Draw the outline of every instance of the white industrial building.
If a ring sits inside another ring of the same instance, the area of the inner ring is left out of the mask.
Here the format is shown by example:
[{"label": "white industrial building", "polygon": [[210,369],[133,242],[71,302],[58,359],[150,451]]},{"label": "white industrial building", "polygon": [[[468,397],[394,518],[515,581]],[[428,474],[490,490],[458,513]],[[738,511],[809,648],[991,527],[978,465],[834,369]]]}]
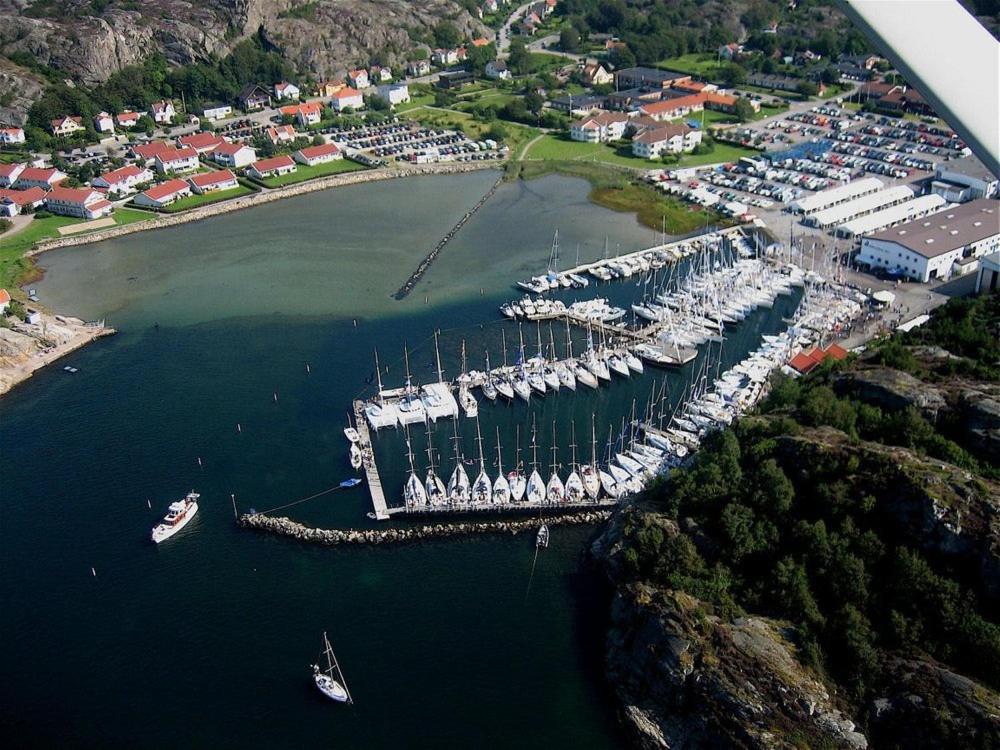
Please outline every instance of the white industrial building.
[{"label": "white industrial building", "polygon": [[877,178],[870,177],[830,188],[804,197],[790,204],[791,210],[808,215],[855,199],[862,196],[877,192],[884,187],[884,183]]},{"label": "white industrial building", "polygon": [[861,263],[890,270],[921,282],[950,278],[955,270],[970,271],[976,267],[970,261],[997,251],[1000,246],[1000,202],[990,199],[977,199],[874,234],[863,238],[858,259]]},{"label": "white industrial building", "polygon": [[917,197],[904,202],[849,221],[837,226],[835,233],[838,237],[851,238],[874,233],[901,223],[916,219],[938,210],[947,205],[947,201],[939,195],[933,194]]},{"label": "white industrial building", "polygon": [[872,193],[844,202],[809,215],[803,219],[803,223],[812,226],[825,229],[868,215],[885,208],[914,198],[914,192],[909,186],[899,185]]},{"label": "white industrial building", "polygon": [[995,197],[998,193],[998,177],[992,174],[980,160],[971,155],[959,159],[941,163],[936,169],[935,176],[931,183],[931,190],[951,202],[963,202],[974,199]]}]

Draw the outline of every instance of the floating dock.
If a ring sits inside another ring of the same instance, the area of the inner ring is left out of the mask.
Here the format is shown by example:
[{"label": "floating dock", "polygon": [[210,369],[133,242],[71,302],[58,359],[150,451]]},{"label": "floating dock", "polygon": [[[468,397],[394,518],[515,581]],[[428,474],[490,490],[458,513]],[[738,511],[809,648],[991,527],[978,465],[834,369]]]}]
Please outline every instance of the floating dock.
[{"label": "floating dock", "polygon": [[384,493],[376,462],[367,422],[364,413],[364,402],[355,399],[353,406],[356,428],[360,437],[359,444],[363,457],[363,462],[376,520],[389,520],[390,512],[386,504]]}]

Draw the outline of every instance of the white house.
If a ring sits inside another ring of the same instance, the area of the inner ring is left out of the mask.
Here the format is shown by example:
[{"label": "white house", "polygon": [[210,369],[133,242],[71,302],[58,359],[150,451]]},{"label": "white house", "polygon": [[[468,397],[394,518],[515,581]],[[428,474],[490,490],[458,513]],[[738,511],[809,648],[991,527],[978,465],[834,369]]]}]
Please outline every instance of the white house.
[{"label": "white house", "polygon": [[986,198],[975,200],[863,237],[858,260],[871,266],[885,268],[921,282],[950,278],[957,269],[955,265],[964,262],[967,270],[973,270],[967,262],[1000,250],[1000,202]]},{"label": "white house", "polygon": [[27,165],[22,163],[0,163],[0,187],[7,188],[13,186]]},{"label": "white house", "polygon": [[176,149],[172,144],[162,141],[152,141],[148,143],[132,145],[129,149],[132,158],[140,160],[147,166],[153,166],[157,155],[161,153],[168,153]]},{"label": "white house", "polygon": [[68,175],[54,168],[25,167],[17,178],[15,185],[16,189],[26,189],[32,187],[38,187],[48,191],[52,189],[60,183],[67,179]]},{"label": "white house", "polygon": [[267,136],[274,145],[278,145],[292,140],[296,137],[296,133],[294,127],[290,125],[279,125],[281,126],[270,127],[265,131]]},{"label": "white house", "polygon": [[294,117],[301,127],[306,127],[319,123],[322,118],[322,104],[319,102],[310,102],[301,104],[285,106],[280,108],[279,111],[284,116]]},{"label": "white house", "polygon": [[160,100],[152,104],[150,108],[150,113],[156,123],[161,124],[167,124],[171,123],[176,114],[175,108],[170,100]]},{"label": "white house", "polygon": [[55,187],[45,196],[45,209],[54,214],[77,217],[87,219],[94,219],[109,215],[113,210],[113,205],[98,191],[88,188],[71,188]]},{"label": "white house", "polygon": [[160,209],[180,199],[191,195],[191,187],[184,179],[176,178],[154,186],[136,196],[132,201],[139,206]]},{"label": "white house", "polygon": [[198,170],[199,163],[198,152],[192,148],[177,148],[163,150],[155,156],[154,163],[156,170],[162,174],[170,172],[180,173]]},{"label": "white house", "polygon": [[248,166],[256,160],[256,153],[255,149],[247,145],[239,143],[224,143],[217,147],[213,152],[212,158],[218,163],[228,167],[236,169]]},{"label": "white house", "polygon": [[368,87],[371,85],[367,70],[362,69],[351,70],[347,75],[347,77],[353,87],[360,90]]},{"label": "white house", "polygon": [[511,74],[505,62],[498,59],[488,62],[485,68],[485,73],[488,78],[496,80],[507,80],[511,78]]},{"label": "white house", "polygon": [[430,63],[426,60],[416,60],[408,63],[407,66],[407,74],[413,77],[423,76],[429,74],[431,69]]},{"label": "white house", "polygon": [[263,179],[274,176],[278,176],[293,172],[297,169],[295,161],[289,155],[282,155],[258,161],[251,165],[247,170],[247,174],[258,179]]},{"label": "white house", "polygon": [[7,127],[3,128],[0,128],[0,144],[23,144],[25,141],[25,137],[24,130],[19,127]]},{"label": "white house", "polygon": [[282,81],[274,85],[275,98],[280,101],[289,100],[295,100],[299,98],[300,94],[300,89],[294,84],[286,81]]},{"label": "white house", "polygon": [[485,0],[480,7],[484,14],[488,14],[497,13],[499,6],[497,0]]},{"label": "white house", "polygon": [[385,83],[391,81],[393,76],[392,71],[389,67],[374,65],[369,71],[369,80],[373,83]]},{"label": "white house", "polygon": [[194,175],[186,179],[194,192],[200,194],[216,191],[232,189],[237,187],[239,183],[236,177],[232,171],[228,169],[225,169],[216,171]]},{"label": "white house", "polygon": [[445,66],[457,64],[459,61],[458,51],[454,49],[444,49],[440,48],[434,50],[432,54],[432,59],[435,64],[439,66]]},{"label": "white house", "polygon": [[93,121],[95,130],[99,133],[114,133],[114,118],[108,113],[103,111],[95,116]]},{"label": "white house", "polygon": [[675,154],[693,150],[701,142],[702,132],[681,124],[673,125],[667,124],[644,128],[632,138],[633,155],[643,158],[652,159],[657,158],[665,153]]},{"label": "white house", "polygon": [[47,192],[37,187],[32,187],[26,190],[0,189],[0,215],[11,217],[20,214],[26,207],[36,209],[44,204]]},{"label": "white house", "polygon": [[213,104],[204,108],[203,113],[203,118],[209,120],[214,121],[226,118],[231,116],[233,111],[231,106],[223,104]]},{"label": "white house", "polygon": [[153,182],[153,172],[146,167],[140,167],[133,165],[128,165],[102,174],[91,182],[92,187],[106,189],[110,196],[123,196],[135,191],[136,186]]},{"label": "white house", "polygon": [[117,114],[115,118],[117,126],[121,128],[134,128],[138,123],[138,121],[141,116],[140,114],[130,110],[125,111]]},{"label": "white house", "polygon": [[378,96],[393,106],[410,102],[410,96],[407,84],[391,84],[389,85],[381,85],[377,87]]},{"label": "white house", "polygon": [[346,87],[335,93],[331,99],[331,107],[336,111],[341,112],[349,108],[356,110],[363,108],[364,102],[362,94],[356,89],[350,87]]},{"label": "white house", "polygon": [[295,161],[308,166],[313,166],[343,158],[341,151],[335,144],[329,143],[307,147],[295,152],[294,157]]},{"label": "white house", "polygon": [[65,116],[51,121],[51,128],[52,132],[55,136],[62,137],[68,136],[86,129],[82,125],[82,117],[76,116]]},{"label": "white house", "polygon": [[602,143],[623,138],[630,119],[626,114],[617,112],[600,112],[584,118],[571,124],[570,129],[570,136],[572,140],[593,143]]},{"label": "white house", "polygon": [[614,79],[613,75],[600,63],[585,64],[580,74],[584,84],[588,86],[601,85],[607,85],[613,83]]}]

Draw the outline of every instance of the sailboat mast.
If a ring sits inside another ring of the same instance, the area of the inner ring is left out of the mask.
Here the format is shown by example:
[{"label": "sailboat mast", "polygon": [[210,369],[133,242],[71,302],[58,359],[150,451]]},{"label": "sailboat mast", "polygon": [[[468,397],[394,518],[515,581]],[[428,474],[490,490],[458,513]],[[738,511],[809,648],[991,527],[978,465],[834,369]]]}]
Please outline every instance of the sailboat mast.
[{"label": "sailboat mast", "polygon": [[502,477],[503,476],[502,461],[501,445],[500,438],[499,426],[496,427],[497,445],[497,461],[498,475]]},{"label": "sailboat mast", "polygon": [[383,387],[381,379],[379,359],[378,358],[377,348],[374,348],[374,355],[375,362],[378,393],[379,402],[382,403],[383,399]]},{"label": "sailboat mast", "polygon": [[[443,384],[444,380],[441,363],[439,349],[438,332],[436,329],[434,335],[435,348],[436,366],[437,366],[438,382]],[[464,349],[464,340],[463,342],[463,351]]]}]

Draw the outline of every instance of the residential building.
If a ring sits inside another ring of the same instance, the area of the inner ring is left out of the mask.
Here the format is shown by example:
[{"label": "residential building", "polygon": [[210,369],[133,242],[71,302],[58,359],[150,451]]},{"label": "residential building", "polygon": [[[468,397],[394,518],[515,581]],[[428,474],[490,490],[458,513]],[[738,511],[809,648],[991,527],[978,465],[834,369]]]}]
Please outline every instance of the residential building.
[{"label": "residential building", "polygon": [[203,109],[203,118],[212,121],[220,120],[232,116],[233,112],[232,107],[229,105],[218,103],[214,103],[207,106]]},{"label": "residential building", "polygon": [[136,127],[141,116],[140,114],[130,110],[127,110],[115,115],[115,121],[118,128],[127,129]]},{"label": "residential building", "polygon": [[435,83],[435,87],[446,90],[459,88],[474,81],[474,75],[470,72],[466,70],[455,70],[453,71],[446,71],[439,74],[438,79]]},{"label": "residential building", "polygon": [[195,193],[202,194],[215,191],[226,190],[238,187],[239,183],[234,173],[228,169],[221,170],[193,175],[187,178],[187,181]]},{"label": "residential building", "polygon": [[742,45],[735,43],[731,43],[722,45],[718,48],[717,53],[718,58],[722,60],[726,60],[730,61],[737,60],[744,50]]},{"label": "residential building", "polygon": [[32,187],[38,187],[48,191],[52,189],[68,178],[68,175],[54,168],[47,168],[25,167],[17,178],[15,185],[16,189],[26,189]]},{"label": "residential building", "polygon": [[0,215],[10,217],[20,214],[27,208],[36,209],[43,205],[47,194],[45,190],[37,187],[32,187],[24,190],[0,189]]},{"label": "residential building", "polygon": [[412,77],[417,77],[427,75],[431,72],[431,67],[428,60],[416,60],[408,63],[406,70],[407,74]]},{"label": "residential building", "polygon": [[511,74],[506,64],[503,60],[498,59],[493,61],[488,62],[485,68],[485,73],[488,78],[495,80],[510,80]]},{"label": "residential building", "polygon": [[271,105],[271,97],[267,90],[256,84],[248,84],[238,92],[237,97],[241,107],[244,111],[249,112],[259,110]]},{"label": "residential building", "polygon": [[581,71],[581,78],[585,86],[604,85],[608,85],[614,82],[614,76],[600,63],[585,64]]},{"label": "residential building", "polygon": [[617,89],[646,88],[656,88],[660,89],[667,88],[674,83],[691,79],[691,75],[644,67],[635,67],[615,71],[614,78]]},{"label": "residential building", "polygon": [[0,163],[0,187],[4,188],[8,188],[13,186],[27,165],[21,163]]},{"label": "residential building", "polygon": [[693,129],[683,124],[665,124],[655,126],[645,127],[632,138],[633,154],[641,158],[653,159],[665,154],[676,154],[692,151],[702,140],[702,130]]},{"label": "residential building", "polygon": [[191,195],[191,187],[188,182],[180,178],[175,178],[154,186],[136,196],[133,201],[136,205],[149,208],[161,209],[183,198]]},{"label": "residential building", "polygon": [[453,49],[443,49],[439,48],[434,50],[431,57],[434,64],[443,67],[456,64],[459,62],[457,50]]},{"label": "residential building", "polygon": [[718,90],[717,86],[713,84],[701,81],[688,80],[684,81],[672,82],[670,89],[690,94],[695,94],[705,92],[714,92]]},{"label": "residential building", "polygon": [[152,141],[148,143],[134,145],[129,148],[130,157],[137,160],[141,160],[146,166],[153,166],[155,163],[155,159],[158,154],[174,150],[174,146],[168,142],[162,141]]},{"label": "residential building", "polygon": [[972,199],[996,197],[998,193],[998,177],[991,173],[977,157],[970,155],[958,159],[939,163],[931,185],[932,191],[952,202],[964,202]]},{"label": "residential building", "polygon": [[484,0],[480,7],[483,14],[490,14],[498,12],[499,6],[497,0]]},{"label": "residential building", "polygon": [[704,94],[693,94],[679,97],[670,98],[640,106],[639,109],[642,114],[658,121],[670,120],[682,117],[694,112],[701,111],[704,107]]},{"label": "residential building", "polygon": [[299,98],[300,94],[300,89],[294,84],[286,81],[282,81],[274,85],[274,91],[275,97],[278,101],[295,100]]},{"label": "residential building", "polygon": [[169,172],[182,173],[196,170],[199,166],[198,152],[192,148],[170,148],[157,153],[154,159],[154,164],[157,171],[163,175]]},{"label": "residential building", "polygon": [[386,83],[392,80],[393,76],[391,68],[385,66],[373,65],[369,71],[369,79],[373,84]]},{"label": "residential building", "polygon": [[[302,127],[318,124],[322,119],[323,105],[319,102],[314,101],[300,104],[281,107],[279,111],[284,116],[294,117],[297,123]],[[343,89],[338,94],[345,90]]]},{"label": "residential building", "polygon": [[45,197],[45,209],[54,214],[69,216],[91,220],[112,214],[113,206],[99,191],[89,188],[66,188],[56,186]]},{"label": "residential building", "polygon": [[129,164],[117,169],[106,172],[91,181],[92,187],[105,189],[111,197],[120,197],[135,192],[138,185],[152,183],[154,176],[149,168]]},{"label": "residential building", "polygon": [[289,125],[281,125],[267,128],[265,132],[270,141],[275,145],[291,141],[296,137],[296,132],[293,126]]},{"label": "residential building", "polygon": [[583,116],[604,108],[607,103],[607,97],[603,96],[587,95],[567,95],[555,99],[550,102],[550,107],[554,110],[568,113],[579,116]]},{"label": "residential building", "polygon": [[218,163],[231,168],[236,169],[246,167],[256,161],[256,150],[250,146],[240,143],[224,143],[217,147],[212,154],[212,158]]},{"label": "residential building", "polygon": [[178,142],[181,146],[195,149],[200,154],[210,153],[216,148],[226,142],[225,138],[213,132],[205,131],[185,135],[178,138]]},{"label": "residential building", "polygon": [[921,282],[950,278],[957,270],[972,270],[968,261],[996,252],[1000,247],[1000,202],[993,199],[980,198],[862,238],[858,260],[871,266],[885,268]]},{"label": "residential building", "polygon": [[313,166],[343,158],[341,151],[335,144],[329,143],[307,147],[295,152],[293,156],[295,161],[307,166]]},{"label": "residential building", "polygon": [[478,37],[471,42],[472,46],[479,47],[487,46],[491,43],[490,40],[484,37]]},{"label": "residential building", "polygon": [[803,80],[789,76],[775,74],[751,73],[747,75],[747,83],[760,88],[789,92],[793,92],[797,91]]},{"label": "residential building", "polygon": [[850,55],[846,54],[842,54],[837,58],[841,62],[847,63],[868,70],[872,70],[877,67],[878,63],[883,59],[878,56],[873,54]]},{"label": "residential building", "polygon": [[247,170],[247,174],[258,179],[262,179],[274,176],[278,176],[293,172],[297,169],[295,161],[289,155],[282,155],[258,161],[251,165]]},{"label": "residential building", "polygon": [[82,117],[76,116],[65,116],[51,121],[51,129],[53,134],[58,137],[64,137],[86,130],[82,125]]},{"label": "residential building", "polygon": [[25,141],[25,136],[23,128],[17,127],[0,127],[0,144],[8,145],[23,144]]},{"label": "residential building", "polygon": [[356,89],[350,87],[346,87],[335,93],[331,99],[330,105],[336,112],[342,112],[347,109],[357,110],[364,108],[364,102],[362,94]]},{"label": "residential building", "polygon": [[150,113],[154,121],[158,124],[170,124],[174,119],[176,112],[172,101],[168,100],[161,100],[153,103],[150,107]]},{"label": "residential building", "polygon": [[347,77],[352,87],[359,90],[367,88],[371,85],[367,71],[363,69],[358,69],[348,72]]},{"label": "residential building", "polygon": [[572,140],[591,143],[602,143],[623,138],[627,127],[630,121],[629,117],[623,113],[613,112],[599,112],[573,123],[570,127],[570,136]]},{"label": "residential building", "polygon": [[410,96],[407,84],[399,83],[401,84],[393,84],[381,85],[377,87],[378,96],[393,106],[410,102]]},{"label": "residential building", "polygon": [[[730,113],[735,112],[736,104],[740,98],[733,95],[719,93],[716,91],[702,91],[700,95],[703,100],[703,105],[705,109],[714,110]],[[748,102],[754,112],[759,112],[761,103],[748,97],[743,100]]]},{"label": "residential building", "polygon": [[108,113],[103,111],[95,116],[93,120],[95,131],[99,133],[114,133],[114,118]]}]

